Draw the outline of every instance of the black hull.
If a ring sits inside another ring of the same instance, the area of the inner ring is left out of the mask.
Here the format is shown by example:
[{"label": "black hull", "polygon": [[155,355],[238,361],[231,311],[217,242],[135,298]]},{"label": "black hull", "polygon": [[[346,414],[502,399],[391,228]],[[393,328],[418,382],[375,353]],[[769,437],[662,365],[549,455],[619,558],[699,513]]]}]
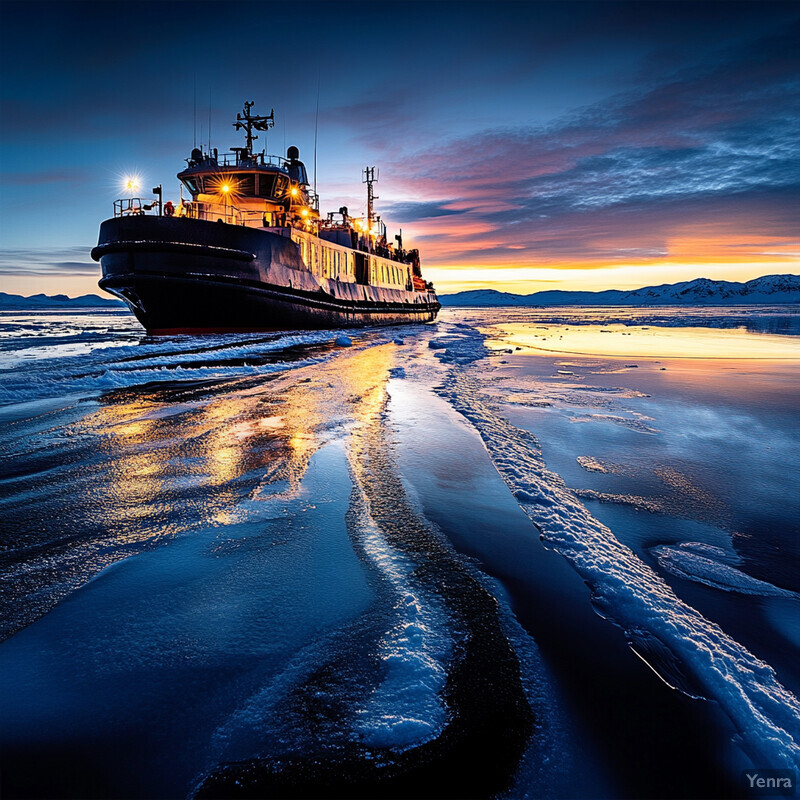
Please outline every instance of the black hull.
[{"label": "black hull", "polygon": [[101,225],[100,242],[91,255],[102,263],[103,275],[100,287],[124,300],[150,335],[189,333],[317,329],[431,322],[441,306],[433,293],[419,293],[314,279],[300,259],[297,245],[285,236],[261,230],[210,222],[159,217],[131,217],[108,220]]},{"label": "black hull", "polygon": [[273,285],[250,286],[240,281],[207,280],[168,275],[139,275],[133,276],[120,275],[102,279],[99,286],[125,300],[151,336],[184,333],[266,331],[371,326],[433,321],[438,309],[385,304],[380,307],[362,302],[349,305],[324,297],[309,297]]}]

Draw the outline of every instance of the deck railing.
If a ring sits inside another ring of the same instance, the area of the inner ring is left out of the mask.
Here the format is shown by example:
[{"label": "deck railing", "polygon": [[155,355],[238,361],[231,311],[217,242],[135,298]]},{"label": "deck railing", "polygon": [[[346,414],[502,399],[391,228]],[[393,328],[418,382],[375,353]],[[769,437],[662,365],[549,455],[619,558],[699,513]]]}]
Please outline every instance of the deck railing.
[{"label": "deck railing", "polygon": [[233,206],[227,206],[197,202],[183,204],[178,210],[178,216],[208,221],[221,221],[230,224],[252,227],[284,227],[286,223],[286,213],[268,212],[257,210],[243,210]]},{"label": "deck railing", "polygon": [[189,164],[190,168],[198,166],[205,167],[209,166],[250,168],[263,166],[278,167],[285,171],[290,162],[284,157],[259,153],[244,157],[239,153],[223,153],[214,155],[210,154],[204,154],[202,159],[195,161],[191,159],[186,159]]},{"label": "deck railing", "polygon": [[147,204],[139,197],[132,197],[118,199],[114,201],[114,217],[135,216],[139,216],[157,209],[158,205],[157,200]]}]

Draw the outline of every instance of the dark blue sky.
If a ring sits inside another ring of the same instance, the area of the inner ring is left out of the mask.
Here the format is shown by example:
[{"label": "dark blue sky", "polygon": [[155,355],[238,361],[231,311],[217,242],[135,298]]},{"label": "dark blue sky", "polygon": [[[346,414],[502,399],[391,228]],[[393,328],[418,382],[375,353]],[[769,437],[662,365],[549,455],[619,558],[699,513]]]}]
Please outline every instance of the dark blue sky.
[{"label": "dark blue sky", "polygon": [[176,175],[193,144],[195,88],[198,136],[220,149],[242,144],[230,124],[245,100],[255,100],[257,112],[275,108],[277,123],[266,144],[270,153],[295,143],[312,170],[315,108],[319,84],[318,186],[324,210],[364,204],[360,170],[369,163],[380,167],[379,210],[422,250],[424,262],[443,290],[489,285],[523,292],[555,286],[634,286],[698,276],[744,279],[768,272],[797,272],[800,186],[800,4],[715,2],[557,3],[432,3],[2,2],[0,31],[1,89],[0,278],[6,291],[92,291],[97,269],[87,256],[126,172],[139,171],[147,187],[163,182],[166,196],[177,195]]}]

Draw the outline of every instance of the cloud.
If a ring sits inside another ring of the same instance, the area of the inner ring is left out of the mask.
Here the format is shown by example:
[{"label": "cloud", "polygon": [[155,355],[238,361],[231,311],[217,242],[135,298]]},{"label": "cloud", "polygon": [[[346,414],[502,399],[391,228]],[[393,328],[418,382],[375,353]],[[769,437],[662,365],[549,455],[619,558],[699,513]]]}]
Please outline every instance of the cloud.
[{"label": "cloud", "polygon": [[452,208],[450,204],[439,202],[420,202],[409,201],[405,202],[395,202],[390,205],[392,221],[403,222],[430,218],[445,217],[450,217],[462,213],[459,209]]},{"label": "cloud", "polygon": [[0,275],[20,277],[75,276],[92,276],[99,277],[100,273],[99,265],[90,259],[90,247],[71,247],[67,248],[15,249],[0,249]]},{"label": "cloud", "polygon": [[[698,260],[728,254],[742,236],[759,239],[751,253],[762,255],[770,240],[780,247],[797,226],[792,210],[800,205],[800,79],[800,60],[792,46],[800,29],[797,24],[780,35],[747,41],[689,69],[680,69],[655,83],[566,115],[549,126],[492,129],[446,142],[397,160],[391,167],[393,197],[411,194],[414,203],[398,202],[389,210],[406,220],[419,208],[413,235],[426,245],[426,255],[438,264],[484,261],[490,255],[504,262],[565,260],[614,262],[631,258],[664,259],[686,250],[692,240]],[[436,209],[460,212],[447,217]]]},{"label": "cloud", "polygon": [[11,186],[28,186],[73,183],[85,185],[95,176],[90,170],[66,169],[56,169],[58,170],[34,171],[0,171],[0,184]]}]

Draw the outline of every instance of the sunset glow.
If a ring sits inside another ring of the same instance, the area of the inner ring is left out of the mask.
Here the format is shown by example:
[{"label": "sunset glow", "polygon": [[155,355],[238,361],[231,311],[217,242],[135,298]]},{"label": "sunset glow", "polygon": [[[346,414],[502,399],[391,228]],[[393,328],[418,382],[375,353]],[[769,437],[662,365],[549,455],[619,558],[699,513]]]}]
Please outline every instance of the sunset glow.
[{"label": "sunset glow", "polygon": [[[800,239],[797,226],[800,113],[797,100],[798,6],[784,3],[536,3],[462,4],[457,14],[448,3],[371,6],[370,26],[391,31],[402,8],[404,59],[378,59],[364,71],[361,38],[332,5],[307,5],[304,32],[315,45],[315,57],[295,64],[291,82],[266,82],[259,70],[238,73],[235,85],[211,63],[166,72],[159,54],[172,52],[175,42],[201,37],[206,21],[185,12],[185,4],[167,2],[135,8],[124,4],[63,4],[47,5],[49,23],[36,49],[27,44],[37,4],[10,3],[3,32],[5,169],[2,176],[0,273],[9,292],[94,292],[98,273],[88,254],[116,196],[138,195],[148,204],[150,185],[164,184],[164,201],[180,202],[176,178],[193,145],[225,152],[238,143],[227,116],[245,97],[275,107],[276,129],[260,132],[256,147],[281,156],[289,145],[297,145],[321,196],[321,215],[347,205],[352,217],[364,217],[366,198],[360,178],[364,163],[380,165],[376,207],[392,237],[402,227],[405,248],[419,248],[424,269],[442,293],[483,287],[526,294],[546,288],[579,289],[631,288],[703,277],[743,281],[766,274],[800,272]],[[107,40],[108,29],[125,29],[139,47],[105,48],[101,66],[79,55]],[[261,7],[243,3],[241,13],[216,17],[217,36],[238,36],[238,21]],[[107,175],[118,175],[119,163],[146,164],[147,182],[132,174],[110,191]],[[72,198],[42,228],[39,213],[57,196]],[[42,97],[59,130],[55,138],[39,124]],[[275,61],[294,58],[295,44],[277,36]],[[223,194],[235,206],[235,185]]]}]

